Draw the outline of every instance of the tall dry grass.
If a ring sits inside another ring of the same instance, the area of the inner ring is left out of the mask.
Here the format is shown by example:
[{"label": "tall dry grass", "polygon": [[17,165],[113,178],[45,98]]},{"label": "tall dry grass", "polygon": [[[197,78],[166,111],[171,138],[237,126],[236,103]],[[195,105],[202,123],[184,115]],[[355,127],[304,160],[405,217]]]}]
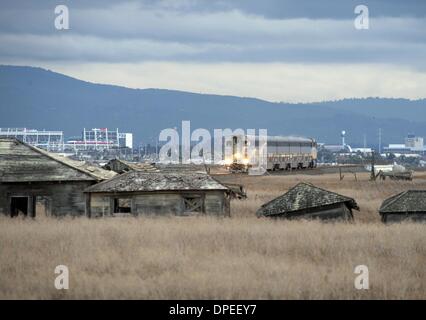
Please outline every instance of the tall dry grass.
[{"label": "tall dry grass", "polygon": [[426,173],[422,172],[416,172],[413,181],[393,181],[389,180],[383,181],[379,180],[375,181],[370,181],[370,173],[357,173],[357,181],[352,173],[344,173],[345,176],[343,180],[339,180],[339,174],[328,174],[320,175],[304,174],[259,176],[237,175],[223,175],[215,177],[223,182],[229,182],[242,184],[246,187],[248,195],[248,199],[243,201],[236,201],[232,202],[231,213],[234,217],[250,217],[255,215],[257,209],[264,203],[284,193],[299,182],[309,182],[319,187],[345,195],[354,198],[360,207],[360,211],[354,211],[354,217],[356,222],[380,222],[380,217],[378,210],[383,200],[394,194],[411,189],[426,189]]},{"label": "tall dry grass", "polygon": [[[425,186],[425,180],[417,179],[410,183],[371,183],[365,179],[355,182],[347,177],[341,182],[335,175],[319,176],[298,176],[257,177],[231,176],[221,178],[245,184],[250,198],[245,201],[233,201],[231,218],[189,217],[87,219],[83,218],[52,219],[39,217],[35,220],[0,218],[0,299],[24,298],[37,299],[61,298],[68,299],[125,299],[232,299],[393,299],[426,299],[426,224],[400,224],[385,226],[379,222],[377,209],[382,199],[391,194],[408,188]],[[327,223],[300,221],[275,221],[254,218],[254,213],[260,204],[287,190],[299,180],[308,181],[320,186],[354,197],[362,208],[361,212],[355,215],[356,223]],[[61,264],[68,266],[70,271],[70,289],[59,291],[54,288],[54,267]],[[356,290],[354,286],[354,269],[356,265],[367,265],[370,273],[370,290]]]},{"label": "tall dry grass", "polygon": [[[243,219],[187,218],[118,218],[91,220],[81,218],[38,221],[0,219],[0,299],[23,298],[38,299],[59,298],[74,299],[78,298],[113,299],[257,299],[356,299],[377,298],[390,299],[426,299],[426,241],[424,225],[407,224],[387,226],[379,224],[323,224],[316,222],[289,222],[250,218]],[[59,291],[54,288],[54,267],[60,264],[68,265],[70,273],[70,289]],[[370,289],[361,291],[354,288],[354,267],[361,264],[369,266]]]}]

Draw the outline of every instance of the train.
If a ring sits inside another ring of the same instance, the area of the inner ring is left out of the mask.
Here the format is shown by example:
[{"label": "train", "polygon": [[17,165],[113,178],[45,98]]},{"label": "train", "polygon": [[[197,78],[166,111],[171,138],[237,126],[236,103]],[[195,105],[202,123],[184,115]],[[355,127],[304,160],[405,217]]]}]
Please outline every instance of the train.
[{"label": "train", "polygon": [[317,144],[316,139],[293,136],[268,136],[266,139],[267,143],[266,152],[263,152],[264,158],[259,161],[260,157],[258,153],[259,145],[259,139],[257,136],[239,135],[234,135],[225,142],[225,148],[228,148],[230,156],[226,160],[227,167],[232,170],[246,171],[251,167],[259,167],[262,163],[266,170],[270,171],[283,170],[291,170],[315,168],[317,165]]}]

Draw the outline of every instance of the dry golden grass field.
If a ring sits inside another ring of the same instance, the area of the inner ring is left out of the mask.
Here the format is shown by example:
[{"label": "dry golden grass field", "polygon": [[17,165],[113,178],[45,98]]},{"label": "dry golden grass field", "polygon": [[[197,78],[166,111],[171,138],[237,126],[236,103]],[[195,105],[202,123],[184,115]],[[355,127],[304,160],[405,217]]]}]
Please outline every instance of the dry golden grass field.
[{"label": "dry golden grass field", "polygon": [[[369,182],[367,174],[358,174],[358,182],[348,173],[341,182],[336,174],[316,175],[292,175],[253,177],[240,175],[219,176],[220,180],[245,184],[250,199],[232,201],[232,218],[193,217],[121,218],[97,219],[75,218],[0,219],[0,299],[38,299],[62,298],[67,299],[219,299],[426,299],[426,224],[397,224],[386,226],[381,223],[377,211],[383,199],[397,192],[411,188],[426,189],[426,176],[416,173],[413,182]],[[354,211],[355,223],[326,223],[302,221],[275,221],[255,218],[254,213],[261,204],[284,192],[299,181],[305,181],[355,198],[361,208],[360,212]],[[54,289],[54,267],[61,264],[68,266],[70,274],[69,290]],[[365,264],[369,269],[369,290],[357,290],[354,286],[354,267]]]}]

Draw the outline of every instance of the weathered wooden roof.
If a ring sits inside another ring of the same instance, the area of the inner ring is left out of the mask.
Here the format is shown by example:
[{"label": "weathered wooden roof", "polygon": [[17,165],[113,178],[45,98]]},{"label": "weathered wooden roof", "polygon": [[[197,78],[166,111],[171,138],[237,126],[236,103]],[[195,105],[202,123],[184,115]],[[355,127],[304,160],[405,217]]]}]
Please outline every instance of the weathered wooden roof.
[{"label": "weathered wooden roof", "polygon": [[286,193],[261,206],[257,213],[258,216],[268,216],[285,214],[291,212],[336,204],[341,203],[346,203],[350,208],[358,210],[360,209],[354,199],[317,187],[309,183],[302,182],[293,187]]},{"label": "weathered wooden roof", "polygon": [[172,173],[160,172],[150,173],[138,171],[130,171],[114,178],[97,184],[86,189],[85,192],[112,192],[161,191],[174,191],[197,190],[228,190],[226,187],[207,174],[193,173]]},{"label": "weathered wooden roof", "polygon": [[105,166],[106,169],[110,170],[114,170],[114,167],[115,163],[121,164],[121,165],[127,169],[126,171],[134,170],[137,171],[154,172],[158,172],[159,170],[153,164],[145,162],[131,162],[119,159],[111,159]]},{"label": "weathered wooden roof", "polygon": [[50,156],[55,159],[76,169],[82,170],[86,173],[88,173],[95,176],[98,180],[106,180],[114,177],[118,174],[112,171],[106,170],[96,165],[91,164],[84,161],[79,161],[73,160],[63,156],[57,155],[59,154],[49,153]]},{"label": "weathered wooden roof", "polygon": [[383,201],[383,202],[379,210],[380,214],[387,213],[415,212],[426,212],[426,190],[410,190],[403,192],[399,193]]},{"label": "weathered wooden roof", "polygon": [[105,169],[114,170],[114,167],[117,163],[120,167],[124,167],[127,169],[124,171],[128,171],[135,170],[133,171],[154,172],[190,172],[207,173],[205,165],[183,164],[169,164],[155,163],[155,164],[144,162],[131,162],[119,159],[112,159],[105,165]]},{"label": "weathered wooden roof", "polygon": [[187,173],[191,173],[189,172],[196,173],[202,173],[207,174],[206,166],[202,165],[190,164],[166,164],[156,163],[155,166],[159,171],[164,172],[179,173],[177,172]]},{"label": "weathered wooden roof", "polygon": [[14,138],[0,138],[0,182],[25,182],[48,181],[101,181],[115,176],[115,173],[91,165],[84,162],[76,161],[51,153],[27,144]]}]

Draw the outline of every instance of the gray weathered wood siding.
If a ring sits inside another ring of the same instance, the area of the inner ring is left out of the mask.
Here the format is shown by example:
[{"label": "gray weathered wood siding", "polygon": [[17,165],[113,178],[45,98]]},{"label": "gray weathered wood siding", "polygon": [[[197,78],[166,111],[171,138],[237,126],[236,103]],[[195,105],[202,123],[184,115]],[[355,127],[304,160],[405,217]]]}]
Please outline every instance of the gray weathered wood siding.
[{"label": "gray weathered wood siding", "polygon": [[408,223],[409,221],[416,222],[426,222],[426,212],[422,213],[420,212],[418,213],[398,213],[382,214],[382,221],[386,223],[395,223],[407,221]]},{"label": "gray weathered wood siding", "polygon": [[205,203],[206,211],[213,214],[229,216],[230,214],[230,202],[229,197],[226,196],[224,192],[214,191],[216,192],[211,192],[207,193],[205,199]]},{"label": "gray weathered wood siding", "polygon": [[83,190],[93,183],[89,181],[71,181],[73,182],[59,183],[50,182],[52,183],[37,182],[29,183],[0,183],[0,214],[9,215],[10,213],[10,197],[15,196],[27,196],[31,197],[31,200],[37,197],[44,197],[49,199],[49,210],[53,216],[63,216],[67,215],[78,216],[82,216],[86,214],[86,199]]},{"label": "gray weathered wood siding", "polygon": [[335,204],[327,206],[312,208],[304,210],[292,212],[285,215],[281,215],[277,216],[278,218],[295,219],[308,219],[331,220],[352,220],[353,216],[351,210],[343,203],[338,203],[340,204]]},{"label": "gray weathered wood siding", "polygon": [[213,190],[205,192],[192,191],[184,192],[142,192],[113,194],[109,193],[88,193],[86,197],[90,197],[90,213],[91,217],[95,217],[112,215],[121,215],[113,212],[112,204],[114,198],[124,197],[131,199],[132,215],[187,215],[184,211],[184,196],[198,195],[204,197],[204,212],[199,214],[205,214],[225,216],[229,215],[229,199],[223,191],[217,191]]}]

